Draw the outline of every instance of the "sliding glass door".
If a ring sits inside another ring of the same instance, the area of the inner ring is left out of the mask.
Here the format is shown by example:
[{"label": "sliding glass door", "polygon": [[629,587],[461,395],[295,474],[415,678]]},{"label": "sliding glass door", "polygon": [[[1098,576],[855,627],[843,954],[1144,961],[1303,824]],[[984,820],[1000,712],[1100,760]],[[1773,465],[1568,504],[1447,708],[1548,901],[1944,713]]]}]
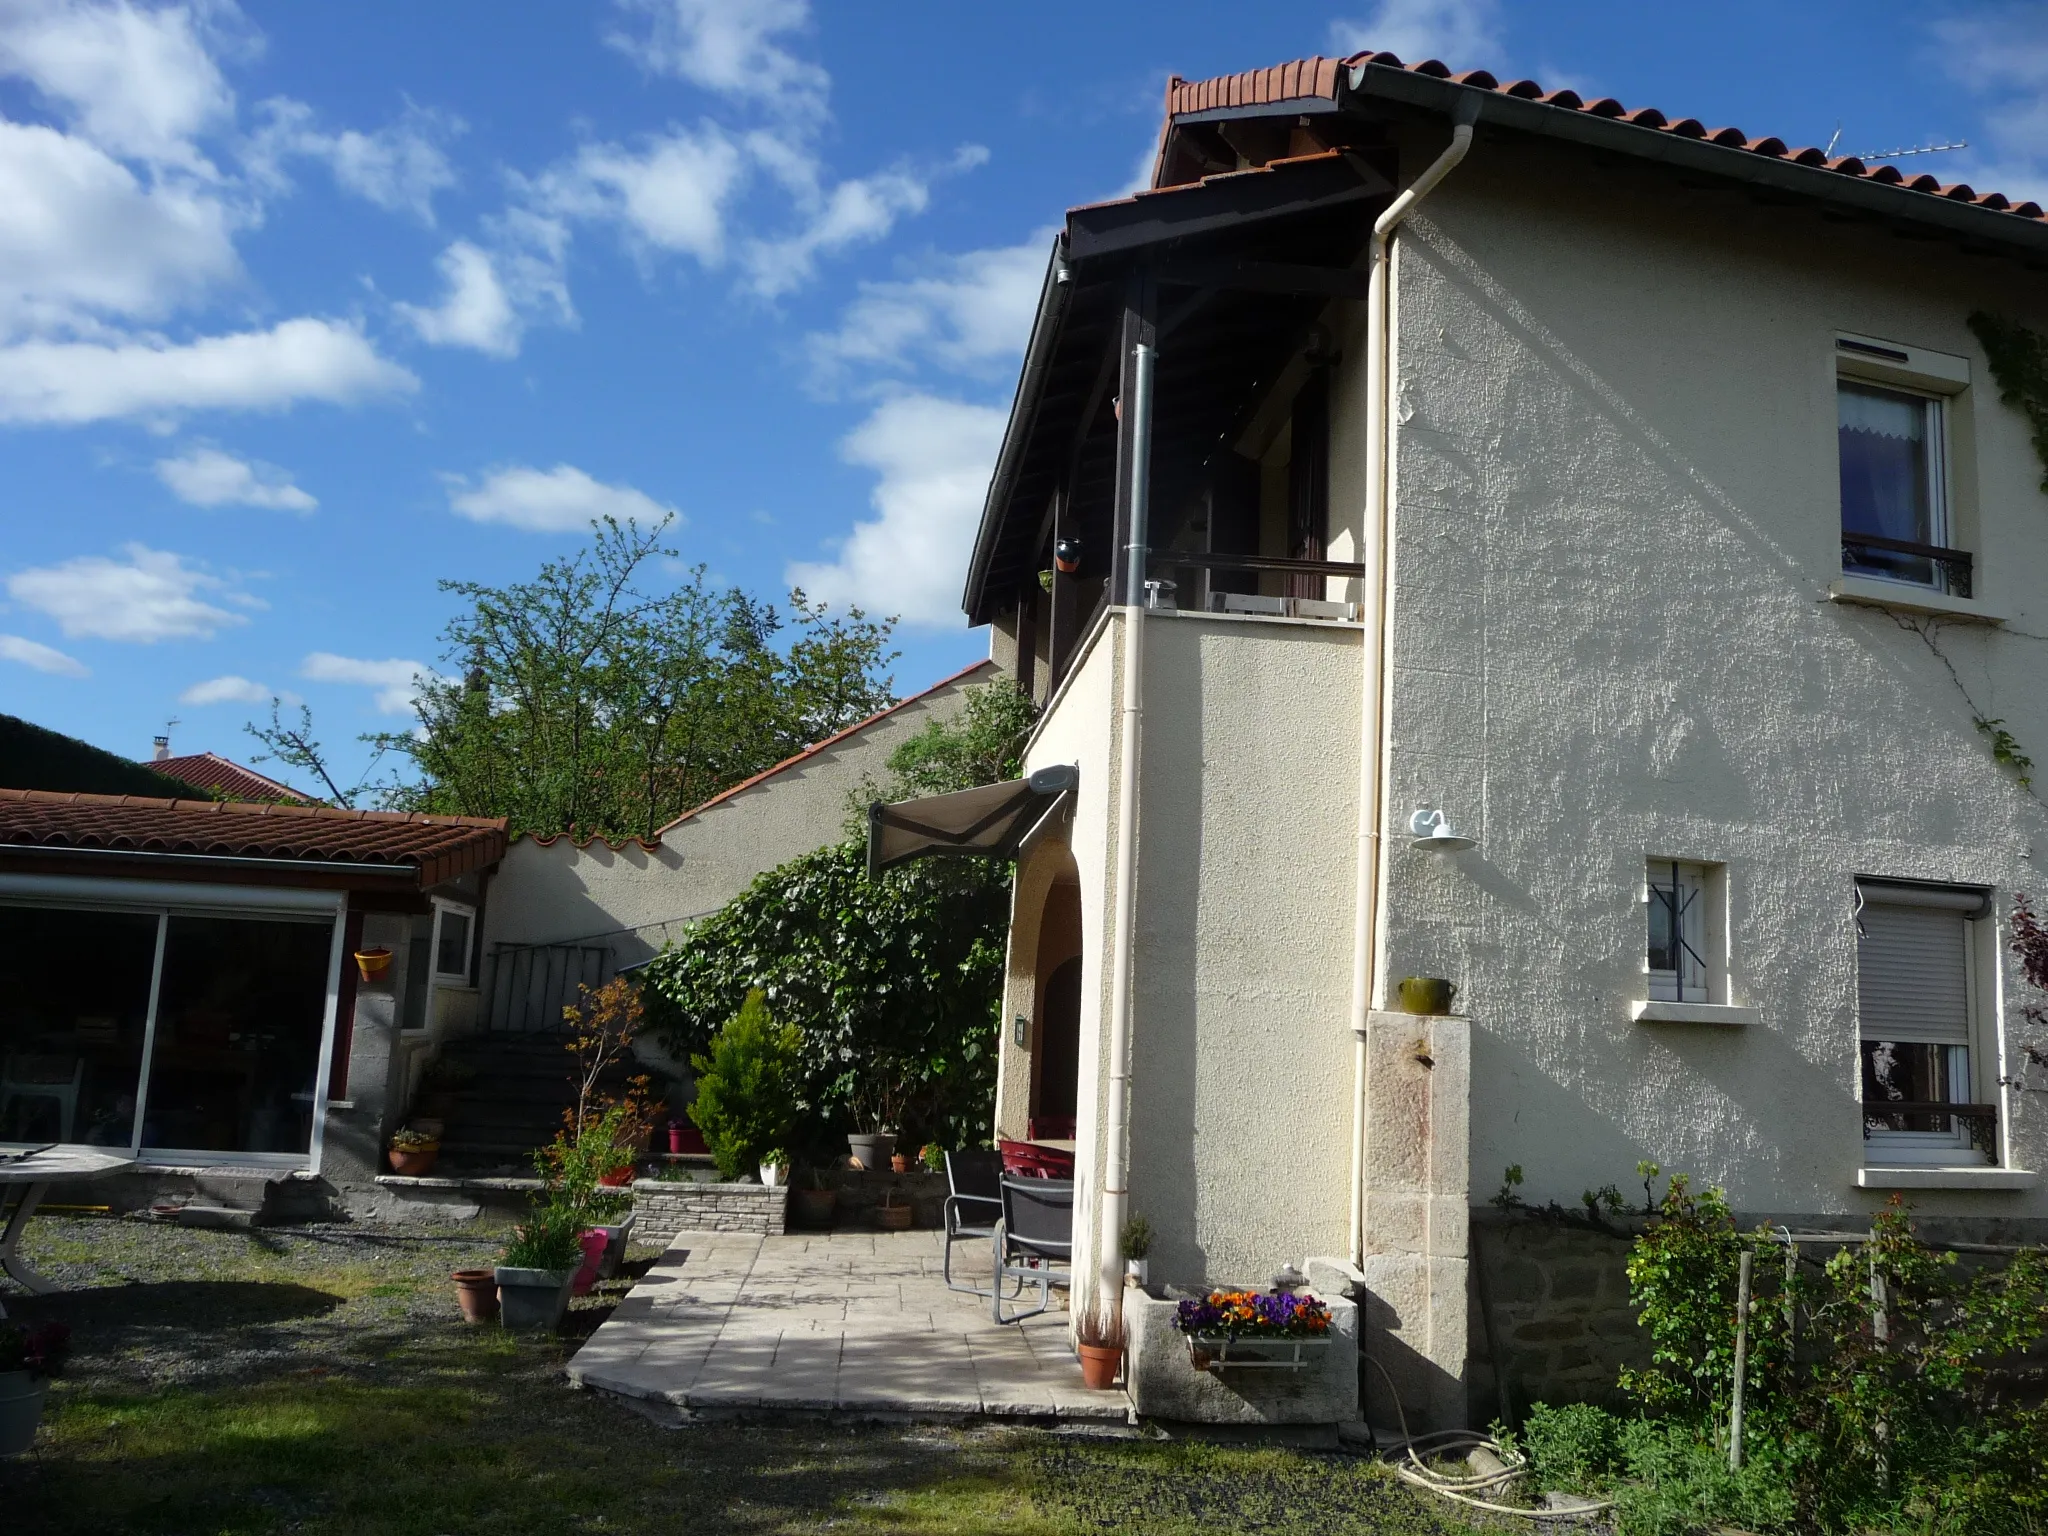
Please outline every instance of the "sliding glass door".
[{"label": "sliding glass door", "polygon": [[122,1149],[162,1163],[203,1159],[303,1165],[317,1153],[319,1116],[337,989],[341,922],[338,910],[221,911],[0,904],[0,1144],[75,1143]]}]

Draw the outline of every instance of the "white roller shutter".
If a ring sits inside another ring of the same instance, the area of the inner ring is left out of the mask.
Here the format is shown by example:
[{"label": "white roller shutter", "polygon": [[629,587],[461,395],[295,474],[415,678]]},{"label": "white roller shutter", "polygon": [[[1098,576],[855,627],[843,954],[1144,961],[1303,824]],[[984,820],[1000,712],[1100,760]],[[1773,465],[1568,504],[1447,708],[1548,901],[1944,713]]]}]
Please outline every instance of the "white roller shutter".
[{"label": "white roller shutter", "polygon": [[1866,1039],[1963,1045],[1969,1044],[1968,970],[1968,931],[1965,913],[1950,906],[1905,906],[1866,898],[1860,912],[1858,1000],[1860,1033]]}]

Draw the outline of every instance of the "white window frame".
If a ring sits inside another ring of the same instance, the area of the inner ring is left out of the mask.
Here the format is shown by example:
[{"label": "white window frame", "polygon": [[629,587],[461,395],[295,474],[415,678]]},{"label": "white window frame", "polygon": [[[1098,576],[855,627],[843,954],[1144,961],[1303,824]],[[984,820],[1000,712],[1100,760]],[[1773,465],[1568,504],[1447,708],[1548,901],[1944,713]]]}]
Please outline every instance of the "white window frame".
[{"label": "white window frame", "polygon": [[[1874,879],[1858,879],[1854,890],[1858,945],[1862,942],[1861,915],[1873,892],[1883,892],[1888,899],[1879,904],[1964,911],[1964,1000],[1965,1038],[1959,1042],[1930,1033],[1915,1041],[1911,1030],[1882,1034],[1867,1033],[1858,1009],[1856,1044],[1856,1089],[1860,1125],[1864,1119],[1862,1050],[1867,1040],[1936,1044],[1948,1047],[1948,1101],[1956,1103],[1989,1102],[1977,1089],[1986,1059],[1984,922],[1995,908],[1990,894],[1977,889]],[[1998,1156],[1977,1146],[1969,1126],[1960,1117],[1952,1117],[1949,1131],[1901,1131],[1863,1127],[1863,1164],[1870,1168],[1969,1167],[1997,1164]],[[1959,904],[1966,900],[1975,910],[1965,910]],[[2002,1124],[1993,1144],[2002,1141]]]},{"label": "white window frame", "polygon": [[[473,973],[476,932],[476,908],[468,904],[436,896],[432,899],[434,918],[429,945],[429,966],[431,982],[435,988],[448,987],[468,988],[474,986]],[[444,920],[450,912],[463,916],[469,924],[468,941],[465,946],[465,968],[459,972],[445,972],[440,969],[440,955]]]},{"label": "white window frame", "polygon": [[[1929,404],[1929,465],[1930,545],[1961,549],[1956,516],[1956,477],[1953,470],[1953,404],[1971,385],[1969,360],[1886,339],[1837,331],[1833,361],[1835,419],[1830,441],[1839,467],[1839,391],[1842,384],[1852,383],[1918,398]],[[1929,582],[1918,582],[1870,571],[1849,571],[1838,554],[1837,569],[1848,580],[1878,582],[1908,591],[1950,594],[1946,570],[1936,562]],[[1849,532],[1842,524],[1841,490],[1838,480],[1835,506],[1838,535]]]}]

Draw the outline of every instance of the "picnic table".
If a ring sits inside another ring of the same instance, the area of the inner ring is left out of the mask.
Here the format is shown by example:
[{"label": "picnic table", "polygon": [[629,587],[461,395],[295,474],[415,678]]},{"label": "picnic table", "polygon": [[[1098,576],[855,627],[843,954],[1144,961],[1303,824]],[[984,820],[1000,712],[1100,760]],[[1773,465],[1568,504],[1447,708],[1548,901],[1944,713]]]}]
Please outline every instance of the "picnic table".
[{"label": "picnic table", "polygon": [[[24,1155],[0,1158],[0,1212],[5,1214],[5,1225],[0,1230],[0,1269],[34,1294],[48,1294],[58,1287],[35,1271],[18,1253],[19,1241],[51,1184],[89,1180],[132,1168],[133,1159],[121,1155],[81,1148],[47,1148]],[[0,1305],[0,1318],[6,1317],[5,1307]]]}]

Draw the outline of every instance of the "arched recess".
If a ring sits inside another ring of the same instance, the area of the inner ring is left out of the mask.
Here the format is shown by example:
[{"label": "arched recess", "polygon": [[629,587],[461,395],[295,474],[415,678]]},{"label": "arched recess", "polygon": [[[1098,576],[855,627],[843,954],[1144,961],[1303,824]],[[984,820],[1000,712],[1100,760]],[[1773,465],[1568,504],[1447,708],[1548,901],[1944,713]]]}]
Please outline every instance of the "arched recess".
[{"label": "arched recess", "polygon": [[[1005,999],[1005,1027],[999,1076],[996,1134],[1019,1139],[1030,1134],[1030,1120],[1038,1111],[1042,1062],[1044,1057],[1047,984],[1061,964],[1078,957],[1082,949],[1078,866],[1065,842],[1043,837],[1028,845],[1019,858],[1014,889]],[[1072,1042],[1063,1034],[1054,1051],[1066,1049],[1071,1057],[1078,1044],[1078,1018],[1068,1009],[1061,1027],[1074,1029]],[[1052,1090],[1059,1095],[1064,1066],[1055,1065]]]},{"label": "arched recess", "polygon": [[1040,918],[1034,970],[1033,1055],[1029,1118],[1034,1136],[1072,1138],[1078,1087],[1082,977],[1082,918],[1077,870],[1068,854],[1063,878],[1055,877],[1046,890]]}]

